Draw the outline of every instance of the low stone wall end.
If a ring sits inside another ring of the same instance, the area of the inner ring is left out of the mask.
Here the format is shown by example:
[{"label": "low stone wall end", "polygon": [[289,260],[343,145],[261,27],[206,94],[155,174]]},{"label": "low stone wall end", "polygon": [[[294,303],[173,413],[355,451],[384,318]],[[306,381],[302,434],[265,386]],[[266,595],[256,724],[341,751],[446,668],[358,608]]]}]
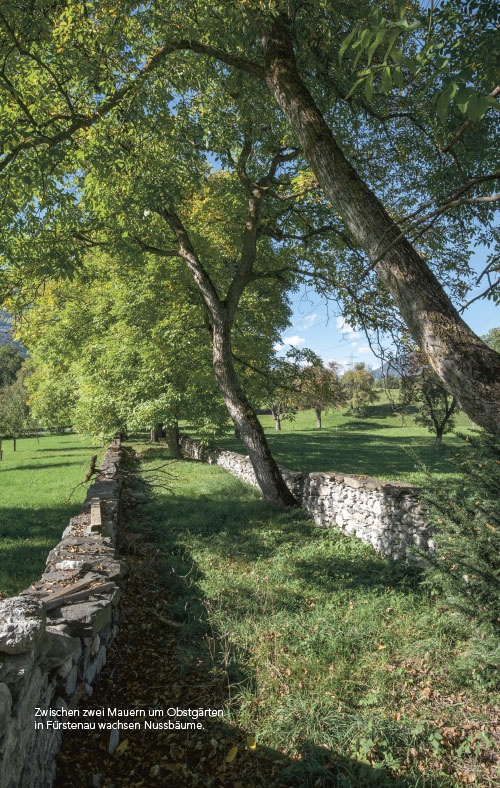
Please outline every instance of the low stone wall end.
[{"label": "low stone wall end", "polygon": [[[289,488],[299,502],[311,515],[315,523],[322,527],[337,528],[346,534],[354,534],[361,540],[370,544],[381,554],[397,560],[414,559],[411,549],[435,550],[431,530],[427,521],[425,507],[420,498],[419,488],[400,482],[387,482],[366,476],[331,472],[318,472],[306,473],[294,471],[280,467],[283,477]],[[246,456],[233,452],[205,447],[188,436],[182,435],[180,442],[182,454],[193,459],[219,465],[246,483],[258,487],[250,461]]]}]

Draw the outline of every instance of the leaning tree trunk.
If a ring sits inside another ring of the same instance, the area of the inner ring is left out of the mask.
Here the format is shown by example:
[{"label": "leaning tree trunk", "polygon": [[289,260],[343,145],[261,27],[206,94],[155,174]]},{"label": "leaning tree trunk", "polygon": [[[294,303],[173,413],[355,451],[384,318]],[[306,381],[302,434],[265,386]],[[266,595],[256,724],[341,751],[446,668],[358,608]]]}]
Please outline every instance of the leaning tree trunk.
[{"label": "leaning tree trunk", "polygon": [[427,264],[401,232],[376,196],[360,178],[343,153],[298,72],[286,19],[278,18],[271,31],[263,36],[266,59],[265,81],[276,101],[286,116],[316,177],[332,206],[340,214],[353,237],[372,262],[381,281],[391,293],[414,339],[425,353],[432,367],[466,413],[478,424],[493,432],[500,433],[500,356],[475,335],[462,319]]},{"label": "leaning tree trunk", "polygon": [[265,500],[287,506],[295,505],[297,502],[283,480],[281,473],[271,453],[262,427],[254,410],[248,401],[239,383],[232,359],[230,326],[228,321],[220,320],[214,321],[213,334],[213,359],[215,375],[223,398],[230,415],[241,435],[247,449],[256,478]]}]

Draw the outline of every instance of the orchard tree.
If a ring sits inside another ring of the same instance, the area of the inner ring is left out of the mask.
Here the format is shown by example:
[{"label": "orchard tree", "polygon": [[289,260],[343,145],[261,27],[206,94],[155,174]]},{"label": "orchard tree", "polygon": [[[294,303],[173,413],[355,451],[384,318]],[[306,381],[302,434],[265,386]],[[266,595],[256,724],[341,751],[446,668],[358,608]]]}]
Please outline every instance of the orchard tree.
[{"label": "orchard tree", "polygon": [[261,381],[261,392],[260,397],[263,407],[269,409],[274,420],[276,431],[280,431],[283,419],[293,420],[296,410],[297,379],[300,369],[294,349],[285,355],[285,357],[272,359],[268,368],[262,376]]},{"label": "orchard tree", "polygon": [[309,359],[309,363],[301,368],[297,377],[295,401],[298,406],[303,409],[313,409],[316,417],[316,429],[322,429],[322,414],[332,407],[337,408],[345,402],[345,395],[339,380],[337,366],[331,362],[325,367],[320,357]]},{"label": "orchard tree", "polygon": [[366,407],[377,400],[378,395],[374,388],[375,384],[373,376],[365,367],[364,363],[357,363],[354,368],[343,375],[340,382],[346,398],[349,403],[351,412],[357,416],[363,417],[366,413]]},{"label": "orchard tree", "polygon": [[16,451],[17,445],[17,439],[20,435],[24,427],[29,414],[27,405],[26,390],[24,386],[23,375],[20,374],[15,382],[7,386],[0,388],[0,460],[2,457],[2,438],[8,436],[13,439],[13,450]]},{"label": "orchard tree", "polygon": [[[424,12],[418,4],[395,1],[393,6],[372,2],[349,6],[286,2],[203,4],[196,2],[124,3],[118,8],[97,0],[90,9],[76,4],[59,6],[37,0],[28,7],[5,3],[0,20],[1,86],[4,101],[3,148],[0,169],[5,173],[3,203],[7,242],[27,220],[47,224],[53,212],[72,213],[74,200],[65,175],[96,146],[105,144],[98,130],[107,126],[118,140],[124,118],[140,104],[157,122],[155,138],[166,133],[162,120],[169,106],[176,113],[195,96],[203,94],[197,117],[206,128],[206,140],[216,132],[223,136],[236,109],[254,121],[262,105],[251,100],[271,96],[289,123],[292,144],[300,150],[330,204],[332,218],[341,219],[347,241],[354,251],[350,269],[341,275],[327,263],[318,269],[319,280],[339,289],[340,297],[360,318],[370,313],[363,298],[376,290],[385,301],[389,293],[417,343],[424,348],[430,364],[473,420],[493,431],[499,430],[499,356],[470,331],[445,293],[445,286],[465,287],[467,275],[466,255],[455,254],[455,265],[442,264],[444,244],[435,232],[438,222],[454,228],[451,243],[464,250],[479,221],[484,238],[490,233],[498,172],[484,168],[498,147],[498,90],[495,82],[494,39],[499,13],[494,4],[448,2]],[[69,270],[79,263],[77,252],[52,261],[49,270]],[[6,291],[17,292],[20,272],[11,266],[4,284]],[[42,261],[25,260],[21,272],[47,269]],[[401,211],[402,195],[412,199],[410,213]],[[189,123],[184,130],[187,147],[193,142]],[[218,112],[212,99],[216,92],[222,101]],[[381,155],[363,154],[378,147]],[[390,139],[382,154],[381,139]],[[382,286],[374,285],[374,271]]]},{"label": "orchard tree", "polygon": [[445,388],[440,380],[426,362],[424,354],[417,352],[413,352],[407,356],[400,391],[400,405],[403,412],[413,407],[417,408],[415,422],[424,426],[435,435],[435,448],[437,453],[441,446],[443,435],[453,430],[455,425],[455,418],[458,409],[456,401]]}]

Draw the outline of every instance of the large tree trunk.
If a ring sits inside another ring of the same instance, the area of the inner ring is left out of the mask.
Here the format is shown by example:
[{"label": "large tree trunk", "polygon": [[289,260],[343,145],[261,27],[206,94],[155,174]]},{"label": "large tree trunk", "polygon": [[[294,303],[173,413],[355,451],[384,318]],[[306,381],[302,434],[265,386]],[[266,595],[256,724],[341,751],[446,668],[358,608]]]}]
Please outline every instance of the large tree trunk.
[{"label": "large tree trunk", "polygon": [[150,442],[153,443],[157,443],[160,441],[162,433],[162,424],[158,423],[150,431]]},{"label": "large tree trunk", "polygon": [[345,157],[297,71],[291,38],[285,18],[278,18],[272,30],[263,36],[266,59],[266,84],[287,118],[316,177],[332,206],[340,214],[353,237],[373,263],[378,276],[391,293],[414,339],[426,355],[432,367],[458,402],[461,408],[478,424],[493,432],[500,432],[500,356],[475,335],[460,316],[429,267],[400,231],[376,196],[361,179]]},{"label": "large tree trunk", "polygon": [[166,439],[167,445],[170,455],[172,459],[181,459],[182,455],[180,450],[179,441],[179,432],[177,424],[173,425],[166,425],[165,430]]},{"label": "large tree trunk", "polygon": [[314,409],[316,417],[316,428],[319,430],[323,429],[322,428],[322,412],[321,408],[317,407],[314,408]]},{"label": "large tree trunk", "polygon": [[265,500],[287,506],[295,505],[297,502],[283,480],[281,473],[271,453],[262,427],[254,410],[248,401],[239,383],[232,359],[231,342],[231,334],[229,321],[219,320],[214,321],[213,334],[213,359],[215,375],[223,398],[230,415],[241,434],[249,455],[256,478]]}]

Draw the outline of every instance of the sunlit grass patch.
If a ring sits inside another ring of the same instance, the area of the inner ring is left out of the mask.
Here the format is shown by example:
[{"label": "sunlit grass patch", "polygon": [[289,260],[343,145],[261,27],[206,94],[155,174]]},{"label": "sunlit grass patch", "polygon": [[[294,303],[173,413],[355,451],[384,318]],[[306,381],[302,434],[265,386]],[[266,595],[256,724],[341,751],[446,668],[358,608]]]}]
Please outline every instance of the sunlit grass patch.
[{"label": "sunlit grass patch", "polygon": [[58,541],[70,517],[78,513],[85,495],[85,486],[74,489],[84,478],[93,453],[102,454],[102,449],[96,449],[90,439],[75,435],[48,435],[37,438],[18,438],[16,453],[11,441],[3,440],[3,458],[0,462],[0,593],[9,596],[16,594],[38,578],[43,571],[47,554]]},{"label": "sunlit grass patch", "polygon": [[[165,579],[174,597],[168,616],[180,625],[180,658],[186,669],[204,662],[208,671],[225,671],[232,698],[227,711],[234,723],[255,735],[258,743],[287,753],[294,765],[287,772],[285,785],[393,785],[401,777],[403,785],[461,785],[461,775],[475,770],[487,786],[494,742],[481,728],[490,714],[491,675],[476,649],[485,635],[455,614],[421,584],[420,570],[381,558],[371,548],[352,537],[314,526],[302,510],[279,510],[258,500],[257,493],[216,467],[180,461],[171,467],[176,477],[171,495],[157,489],[146,514],[146,526],[153,529],[164,553]],[[332,769],[342,769],[353,781],[333,782]],[[362,776],[363,763],[377,777],[378,782],[366,782]],[[162,450],[150,450],[145,457],[156,457]]]}]

